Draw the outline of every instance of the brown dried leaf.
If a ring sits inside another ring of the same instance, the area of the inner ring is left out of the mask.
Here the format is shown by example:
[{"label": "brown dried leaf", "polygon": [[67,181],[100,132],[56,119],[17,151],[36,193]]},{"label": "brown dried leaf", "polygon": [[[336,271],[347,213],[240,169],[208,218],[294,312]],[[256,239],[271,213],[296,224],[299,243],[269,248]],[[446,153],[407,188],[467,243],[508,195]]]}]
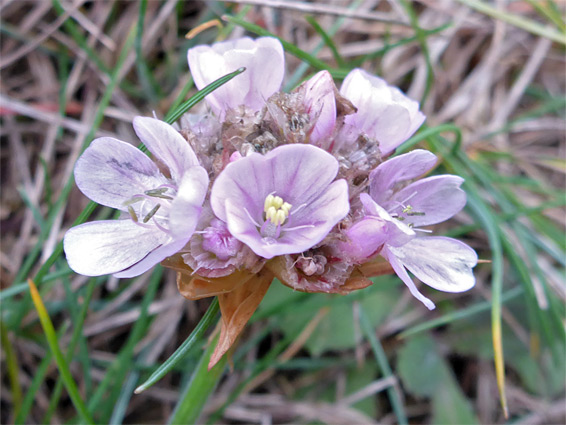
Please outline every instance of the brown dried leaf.
[{"label": "brown dried leaf", "polygon": [[273,279],[273,274],[265,269],[264,269],[243,284],[239,286],[229,293],[218,295],[222,321],[220,339],[211,358],[208,366],[209,370],[217,363],[233,344],[254,312],[265,295]]}]

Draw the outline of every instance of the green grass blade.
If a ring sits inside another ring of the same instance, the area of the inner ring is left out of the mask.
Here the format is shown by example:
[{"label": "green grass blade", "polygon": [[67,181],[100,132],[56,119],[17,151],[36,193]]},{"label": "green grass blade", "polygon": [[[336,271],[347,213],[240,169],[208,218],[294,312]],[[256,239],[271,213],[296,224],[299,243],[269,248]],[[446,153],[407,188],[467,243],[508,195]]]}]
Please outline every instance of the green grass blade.
[{"label": "green grass blade", "polygon": [[134,45],[136,53],[136,68],[139,80],[142,86],[144,93],[152,103],[156,103],[161,95],[159,87],[154,78],[143,56],[142,47],[142,42],[144,26],[144,22],[147,6],[147,0],[141,0],[139,3],[139,8],[136,37]]},{"label": "green grass blade", "polygon": [[562,45],[566,45],[566,35],[555,30],[528,19],[500,10],[491,6],[486,2],[475,0],[457,0],[461,3],[481,13],[508,23],[536,35],[547,38]]},{"label": "green grass blade", "polygon": [[[450,324],[456,321],[469,318],[477,314],[491,310],[492,303],[488,301],[484,301],[470,307],[451,312],[436,318],[414,326],[405,330],[398,335],[396,338],[403,339],[413,335],[445,325]],[[524,292],[523,288],[519,286],[508,291],[502,295],[502,304],[516,298]]]},{"label": "green grass blade", "polygon": [[420,103],[421,110],[426,101],[434,81],[434,71],[430,57],[427,42],[426,35],[419,24],[417,15],[413,7],[413,2],[408,0],[400,0],[406,10],[410,20],[411,25],[415,32],[418,41],[421,47],[422,54],[425,60],[426,68],[426,79],[425,88]]},{"label": "green grass blade", "polygon": [[[382,372],[383,378],[394,376],[388,361],[384,349],[376,337],[368,318],[360,305],[359,314],[361,330],[365,335],[371,347],[377,362]],[[397,424],[404,425],[408,424],[407,416],[397,387],[389,387],[387,391],[390,402],[397,419]]]},{"label": "green grass blade", "polygon": [[80,417],[82,422],[92,424],[94,423],[80,395],[76,384],[69,369],[68,363],[64,357],[59,347],[56,333],[36,286],[31,279],[28,282],[30,289],[30,293],[51,351],[56,363],[70,398]]},{"label": "green grass blade", "polygon": [[306,16],[305,18],[314,29],[322,38],[326,46],[330,49],[337,64],[341,68],[345,68],[346,66],[341,56],[340,55],[336,46],[329,34],[320,26],[314,17],[310,16]]},{"label": "green grass blade", "polygon": [[468,204],[485,227],[492,252],[492,277],[491,281],[492,285],[492,335],[495,358],[495,368],[502,408],[506,417],[508,417],[508,409],[505,388],[505,380],[504,357],[502,341],[501,316],[501,297],[503,282],[503,254],[501,241],[496,220],[481,200],[477,198],[476,194],[472,191],[468,191]]},{"label": "green grass blade", "polygon": [[206,312],[196,327],[189,336],[173,354],[142,384],[136,388],[135,393],[140,393],[153,385],[158,381],[177,365],[177,363],[183,359],[190,349],[194,347],[195,343],[202,339],[206,331],[218,314],[219,306],[217,298],[214,299]]},{"label": "green grass blade", "polygon": [[165,122],[171,124],[173,123],[194,106],[205,98],[209,94],[218,88],[246,70],[244,66],[216,80],[198,92],[189,99],[174,110],[169,113],[165,118]]},{"label": "green grass blade", "polygon": [[122,386],[124,380],[129,371],[129,366],[132,362],[135,346],[145,335],[151,319],[148,314],[149,305],[155,298],[163,272],[163,267],[156,267],[151,276],[150,281],[141,303],[140,310],[140,315],[134,324],[126,342],[115,360],[107,370],[103,379],[99,384],[88,403],[88,408],[91,413],[97,412],[99,417],[99,421],[103,423],[107,423],[112,413],[113,406],[108,404],[101,406],[104,397],[108,395],[110,400],[114,400],[118,399]]},{"label": "green grass blade", "polygon": [[211,356],[218,342],[218,335],[209,345],[203,353],[193,374],[188,384],[179,399],[174,411],[167,424],[192,424],[197,423],[199,417],[208,399],[216,386],[224,371],[228,356],[223,356],[213,368],[208,371],[208,364]]},{"label": "green grass blade", "polygon": [[234,16],[224,15],[221,19],[236,24],[253,33],[260,36],[265,36],[277,38],[282,44],[285,50],[308,64],[314,68],[320,70],[329,70],[334,76],[338,76],[342,78],[350,71],[342,69],[338,70],[332,68],[327,63],[300,49],[293,44],[279,37],[267,30],[261,27]]},{"label": "green grass blade", "polygon": [[[94,293],[97,283],[101,282],[103,278],[98,278],[96,279],[91,279],[87,285],[86,292],[83,297],[81,309],[76,314],[73,321],[74,328],[65,358],[67,362],[71,362],[73,360],[75,349],[82,336],[82,330],[90,302]],[[46,413],[43,419],[43,423],[47,424],[51,423],[51,418],[58,406],[63,387],[63,381],[59,377],[52,394],[50,403]],[[89,372],[83,363],[85,377],[89,375]],[[88,382],[89,377],[84,379]],[[87,395],[88,393],[88,384],[87,386]]]},{"label": "green grass blade", "polygon": [[0,321],[0,339],[5,355],[5,362],[8,373],[11,391],[13,411],[15,417],[17,417],[22,405],[22,391],[19,379],[18,380],[19,368],[17,358],[11,342],[8,336],[8,331],[3,321]]}]

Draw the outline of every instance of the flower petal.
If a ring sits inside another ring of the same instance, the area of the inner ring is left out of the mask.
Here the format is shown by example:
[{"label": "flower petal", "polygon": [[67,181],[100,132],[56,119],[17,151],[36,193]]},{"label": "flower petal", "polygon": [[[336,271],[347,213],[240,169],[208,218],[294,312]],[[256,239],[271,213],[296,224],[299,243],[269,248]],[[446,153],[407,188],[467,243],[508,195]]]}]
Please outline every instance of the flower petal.
[{"label": "flower petal", "polygon": [[386,203],[390,200],[393,194],[393,190],[397,184],[417,178],[428,171],[433,168],[437,160],[436,156],[430,152],[425,150],[413,150],[411,152],[386,160],[374,169],[370,174],[370,195],[377,203],[384,207]]},{"label": "flower petal", "polygon": [[405,283],[412,295],[420,301],[430,310],[436,309],[434,303],[419,292],[415,284],[411,278],[408,274],[403,264],[397,257],[395,253],[390,250],[390,247],[386,246],[381,253],[388,261],[399,278]]},{"label": "flower petal", "polygon": [[418,103],[407,97],[396,87],[389,86],[385,80],[359,69],[354,69],[346,77],[339,92],[357,107],[358,111],[345,117],[345,124],[358,128],[358,131],[366,134],[371,138],[379,141],[381,153],[385,156],[410,137],[424,122],[425,116],[420,112]]},{"label": "flower petal", "polygon": [[232,199],[227,199],[227,223],[231,234],[251,248],[259,256],[269,259],[279,255],[298,253],[305,251],[322,241],[336,223],[346,216],[349,210],[347,183],[343,179],[332,183],[325,191],[323,195],[316,199],[310,204],[299,212],[298,217],[291,216],[288,223],[281,227],[281,235],[276,239],[262,237],[257,227],[242,209],[234,205]]},{"label": "flower petal", "polygon": [[[319,148],[311,145],[300,145],[295,144],[280,146],[264,156],[255,153],[229,164],[217,178],[211,192],[211,206],[216,216],[226,222],[226,199],[232,198],[232,206],[242,211],[246,209],[251,217],[259,223],[263,221],[262,216],[266,196],[272,193],[281,197],[296,208],[303,204],[309,205],[334,179],[338,170],[338,162],[333,156]],[[291,208],[291,216],[295,209]]]},{"label": "flower petal", "polygon": [[167,243],[153,251],[138,263],[119,273],[114,274],[116,277],[125,278],[136,276],[146,271],[166,258],[176,253],[185,246],[195,231],[202,208],[202,205],[208,189],[208,174],[201,166],[193,166],[183,176],[176,196],[172,203],[169,215],[169,237]]},{"label": "flower petal", "polygon": [[[347,183],[342,180],[331,183],[338,171],[338,162],[333,156],[321,149],[311,145],[294,144],[278,147],[265,155],[253,154],[229,164],[217,178],[211,191],[211,206],[216,216],[227,223],[230,233],[248,246],[257,254],[265,258],[271,258],[275,255],[301,252],[320,242],[335,224],[348,213],[349,208]],[[292,205],[288,219],[281,228],[281,233],[276,239],[262,237],[258,228],[264,223],[263,211],[265,199],[270,193],[279,196],[286,202]]]},{"label": "flower petal", "polygon": [[475,285],[475,278],[471,269],[477,264],[477,255],[474,250],[467,245],[455,239],[444,237],[423,237],[414,239],[402,247],[388,247],[391,253],[420,280],[424,283],[438,290],[448,292],[460,292],[467,291]]},{"label": "flower petal", "polygon": [[[466,205],[466,193],[460,187],[464,180],[461,177],[452,175],[442,175],[440,176],[435,176],[416,181],[395,194],[391,200],[385,206],[390,213],[397,212],[400,217],[404,217],[406,222],[411,224],[415,227],[431,225],[442,222],[450,218],[460,211]],[[408,205],[412,208],[411,212],[403,213],[403,209]]]},{"label": "flower petal", "polygon": [[367,259],[375,253],[378,249],[387,239],[386,222],[380,219],[371,217],[366,217],[353,225],[345,232],[349,241],[339,243],[338,247],[341,253],[342,258],[355,262],[361,262]]},{"label": "flower petal", "polygon": [[157,119],[146,117],[136,117],[133,122],[133,126],[136,133],[140,139],[147,147],[153,155],[165,164],[170,170],[172,179],[176,182],[179,182],[185,171],[192,166],[199,165],[198,159],[187,141],[173,127],[166,123]]},{"label": "flower petal", "polygon": [[128,268],[144,259],[150,253],[166,243],[169,238],[166,234],[156,229],[150,229],[136,225],[132,220],[115,220],[91,222],[74,227],[68,230],[64,238],[64,248],[69,266],[77,273],[89,276],[97,276],[116,273]]},{"label": "flower petal", "polygon": [[359,195],[367,217],[373,217],[381,220],[385,222],[384,230],[387,235],[386,243],[391,246],[400,246],[405,244],[417,236],[416,235],[415,231],[401,221],[390,216],[388,212],[376,203],[368,194],[363,193]]},{"label": "flower petal", "polygon": [[325,70],[318,73],[304,83],[300,89],[304,90],[304,99],[306,110],[310,119],[314,124],[310,136],[310,143],[327,150],[330,143],[330,137],[333,133],[336,121],[336,107],[335,92],[336,88],[333,79],[329,72]]},{"label": "flower petal", "polygon": [[[166,258],[176,253],[184,247],[187,241],[182,239],[174,240],[169,239],[166,243],[152,251],[145,257],[138,262],[120,272],[114,274],[115,277],[122,278],[129,278],[138,276],[145,272]],[[166,233],[159,232],[163,235]]]},{"label": "flower petal", "polygon": [[125,142],[113,138],[103,137],[94,140],[77,161],[74,171],[76,183],[82,193],[97,203],[110,207],[125,210],[123,203],[134,195],[142,193],[146,190],[164,184],[164,179],[154,162],[143,153],[133,146]]},{"label": "flower petal", "polygon": [[177,194],[171,205],[171,210],[169,216],[169,224],[170,230],[174,239],[184,239],[188,240],[195,231],[202,208],[205,197],[207,193],[209,180],[208,175],[205,169],[199,166],[195,166],[188,169],[182,177]]},{"label": "flower petal", "polygon": [[[246,67],[246,71],[208,95],[206,100],[214,111],[220,118],[224,116],[226,109],[243,105],[256,110],[261,109],[268,98],[280,88],[283,79],[284,69],[284,52],[281,44],[277,39],[270,37],[261,37],[255,40],[248,37],[216,43],[211,46],[197,46],[188,50],[188,60],[190,69],[197,88],[201,89],[221,77],[242,67]],[[269,72],[266,72],[266,64],[269,64]]]}]

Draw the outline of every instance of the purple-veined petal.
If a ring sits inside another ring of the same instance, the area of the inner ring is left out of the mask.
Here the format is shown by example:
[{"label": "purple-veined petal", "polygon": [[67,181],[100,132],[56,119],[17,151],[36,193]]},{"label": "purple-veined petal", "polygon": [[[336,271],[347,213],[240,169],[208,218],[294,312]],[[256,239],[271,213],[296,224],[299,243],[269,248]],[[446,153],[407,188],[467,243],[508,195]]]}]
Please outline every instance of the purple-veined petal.
[{"label": "purple-veined petal", "polygon": [[434,303],[419,292],[414,282],[408,274],[402,262],[398,260],[395,253],[391,252],[389,247],[387,246],[383,248],[381,253],[387,260],[390,264],[399,278],[403,281],[408,288],[412,295],[420,301],[430,310],[436,309]]},{"label": "purple-veined petal", "polygon": [[133,126],[136,133],[140,139],[153,155],[165,164],[170,170],[172,179],[178,183],[186,169],[199,164],[196,156],[189,144],[173,127],[166,123],[157,119],[146,117],[136,117],[133,122]]},{"label": "purple-veined petal", "polygon": [[[281,44],[277,39],[270,37],[262,37],[255,40],[244,36],[244,38],[216,43],[211,46],[197,46],[188,50],[188,60],[190,69],[197,88],[201,89],[215,80],[242,67],[246,67],[246,71],[207,96],[206,100],[217,115],[222,118],[227,109],[243,105],[256,110],[261,109],[268,98],[280,88],[283,79],[284,69],[284,52]],[[269,71],[265,70],[268,63]]]},{"label": "purple-veined petal", "polygon": [[433,168],[437,160],[436,156],[430,152],[425,150],[414,150],[408,153],[403,154],[385,161],[376,167],[370,174],[370,195],[377,203],[383,206],[390,200],[393,194],[393,190],[397,184],[419,177]]},{"label": "purple-veined petal", "polygon": [[[229,164],[215,181],[211,194],[211,206],[216,216],[227,223],[228,229],[232,235],[247,245],[257,254],[265,258],[271,258],[276,255],[301,252],[313,246],[322,240],[334,225],[349,212],[348,191],[346,182],[342,180],[331,183],[338,171],[338,162],[334,157],[316,146],[295,144],[278,147],[265,155],[253,154]],[[263,212],[265,199],[270,194],[280,197],[291,205],[289,216],[276,237],[263,237],[259,230],[264,222]]]},{"label": "purple-veined petal", "polygon": [[[460,187],[464,180],[461,177],[453,175],[441,175],[427,178],[417,181],[413,183],[396,193],[390,201],[385,206],[390,213],[394,212],[398,213],[400,217],[404,217],[407,223],[411,223],[414,227],[418,227],[436,224],[444,221],[450,218],[460,211],[466,205],[466,193]],[[401,211],[410,205],[411,211],[405,214]]]},{"label": "purple-veined petal", "polygon": [[202,208],[202,205],[208,189],[208,174],[201,166],[195,166],[188,169],[182,177],[177,194],[171,205],[169,215],[168,226],[169,224],[169,240],[164,244],[150,253],[140,261],[127,269],[115,274],[116,277],[125,278],[136,276],[144,272],[166,258],[176,253],[185,246],[195,231]]},{"label": "purple-veined petal", "polygon": [[181,180],[177,194],[172,203],[169,215],[169,224],[171,235],[174,239],[183,239],[188,240],[196,228],[208,187],[209,178],[205,169],[199,166],[194,166],[186,171]]},{"label": "purple-veined petal", "polygon": [[115,220],[92,222],[87,223],[71,228],[66,232],[64,240],[64,248],[69,266],[77,273],[89,276],[97,276],[116,273],[128,268],[144,259],[150,253],[166,243],[170,239],[167,235],[156,228],[147,228],[136,224],[127,218],[126,220]]},{"label": "purple-veined petal", "polygon": [[255,153],[229,164],[217,178],[211,192],[211,206],[216,216],[226,222],[225,201],[230,197],[233,201],[233,205],[237,205],[239,209],[246,209],[251,217],[259,223],[262,219],[265,197],[271,193],[281,197],[296,208],[303,204],[309,205],[334,179],[338,170],[338,162],[333,156],[321,149],[311,145],[300,145],[294,144],[280,146],[263,156]]},{"label": "purple-veined petal", "polygon": [[315,123],[310,135],[310,143],[327,150],[329,144],[329,140],[334,130],[336,119],[335,85],[331,75],[328,71],[320,71],[304,83],[303,87],[304,91],[304,100],[307,112],[311,120]]},{"label": "purple-veined petal", "polygon": [[156,187],[165,182],[164,178],[153,161],[142,152],[130,144],[113,138],[103,137],[94,140],[77,161],[74,171],[76,183],[82,193],[97,203],[110,207],[122,210],[127,210],[123,203],[134,195],[142,193],[146,190]]},{"label": "purple-veined petal", "polygon": [[406,245],[399,247],[389,247],[390,252],[410,271],[422,282],[440,291],[457,293],[469,290],[475,285],[475,278],[471,269],[477,264],[477,255],[474,250],[464,243],[454,239],[445,237],[431,237],[414,238]]},{"label": "purple-veined petal", "polygon": [[245,211],[235,205],[232,199],[226,200],[227,212],[227,223],[231,234],[251,248],[257,255],[268,259],[278,255],[299,253],[307,250],[321,241],[338,221],[342,219],[349,211],[347,183],[342,179],[331,184],[321,197],[314,201],[310,209],[310,214],[304,213],[298,219],[291,216],[288,222],[281,229],[281,235],[276,239],[262,237],[258,228],[249,218]]}]

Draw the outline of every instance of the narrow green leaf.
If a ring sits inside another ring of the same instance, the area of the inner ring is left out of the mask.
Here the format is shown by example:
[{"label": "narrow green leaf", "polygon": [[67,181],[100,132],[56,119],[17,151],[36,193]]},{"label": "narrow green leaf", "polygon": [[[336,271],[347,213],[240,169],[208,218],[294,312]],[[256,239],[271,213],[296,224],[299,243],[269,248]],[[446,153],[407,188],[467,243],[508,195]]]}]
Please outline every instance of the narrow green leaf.
[{"label": "narrow green leaf", "polygon": [[145,336],[151,319],[148,313],[149,306],[155,298],[163,272],[163,268],[159,266],[153,270],[148,287],[143,297],[140,308],[140,315],[134,324],[126,342],[115,360],[106,371],[104,378],[99,384],[94,393],[89,399],[88,406],[89,411],[93,413],[97,412],[99,417],[99,421],[103,423],[108,423],[114,406],[107,403],[102,405],[103,397],[108,396],[110,400],[114,400],[118,399],[122,386],[124,380],[130,369],[130,366],[133,361],[135,345]]},{"label": "narrow green leaf", "polygon": [[189,99],[167,115],[165,118],[165,122],[172,124],[186,112],[202,100],[209,94],[218,88],[246,70],[244,66],[216,80],[198,92]]},{"label": "narrow green leaf", "polygon": [[321,37],[328,48],[330,49],[337,64],[341,69],[346,67],[344,62],[338,51],[336,46],[329,34],[320,26],[314,17],[310,16],[306,16],[305,18],[309,23]]},{"label": "narrow green leaf", "polygon": [[[365,335],[370,344],[377,362],[381,370],[383,377],[386,378],[394,375],[388,362],[384,349],[376,337],[368,318],[363,308],[360,307],[359,313],[360,319],[360,323],[362,331]],[[387,388],[388,396],[397,419],[397,423],[401,425],[408,424],[408,420],[404,408],[398,387],[396,386]]]},{"label": "narrow green leaf", "polygon": [[223,356],[217,364],[212,369],[208,370],[208,363],[218,341],[218,335],[209,345],[203,353],[195,370],[188,384],[181,395],[173,413],[169,420],[168,424],[191,424],[198,423],[198,419],[208,399],[216,386],[224,371],[228,356]]},{"label": "narrow green leaf", "polygon": [[214,299],[206,312],[195,328],[188,337],[174,353],[141,385],[136,388],[135,393],[140,393],[150,387],[158,381],[177,365],[177,363],[183,359],[190,349],[194,347],[196,342],[200,341],[206,331],[218,314],[219,306],[217,298]]},{"label": "narrow green leaf", "polygon": [[[65,357],[66,361],[69,363],[73,360],[75,349],[82,336],[82,331],[88,310],[88,308],[97,284],[101,282],[103,278],[94,278],[89,280],[81,307],[75,315],[73,322],[74,327],[70,342]],[[50,404],[43,419],[43,423],[47,424],[51,423],[51,418],[58,406],[64,384],[60,376],[52,393]],[[89,376],[90,372],[85,368],[84,374]],[[90,377],[86,378],[87,382]]]},{"label": "narrow green leaf", "polygon": [[566,35],[555,30],[528,19],[521,17],[493,7],[486,2],[484,2],[477,0],[457,0],[461,3],[479,12],[508,23],[536,35],[547,38],[561,44],[566,45]]},{"label": "narrow green leaf", "polygon": [[[491,310],[492,303],[488,301],[484,301],[470,307],[451,312],[436,318],[414,326],[405,330],[398,335],[397,338],[402,339],[434,328],[452,323],[459,320],[465,319],[480,313]],[[503,294],[501,299],[503,303],[507,302],[516,298],[525,291],[522,287],[519,286],[512,289]]]},{"label": "narrow green leaf", "polygon": [[61,376],[72,402],[81,418],[82,422],[92,424],[94,423],[80,395],[76,384],[69,369],[68,364],[63,355],[59,347],[56,333],[36,286],[31,279],[28,281],[31,297],[34,304],[49,345],[51,352],[54,357]]},{"label": "narrow green leaf", "polygon": [[143,88],[144,93],[152,103],[156,103],[160,95],[160,89],[143,56],[142,45],[144,22],[147,6],[147,0],[141,0],[139,3],[139,8],[137,26],[136,36],[134,45],[136,54],[136,68],[139,80]]},{"label": "narrow green leaf", "polygon": [[337,70],[332,68],[325,62],[300,49],[293,44],[279,37],[267,30],[261,27],[234,16],[224,15],[221,19],[236,24],[253,33],[260,36],[276,37],[282,44],[285,50],[318,70],[328,70],[332,75],[344,77],[348,72],[350,70],[342,69]]},{"label": "narrow green leaf", "polygon": [[15,416],[18,416],[22,402],[22,390],[18,376],[19,374],[19,368],[17,358],[11,342],[8,335],[8,331],[3,321],[0,321],[0,336],[1,344],[5,354],[5,360],[11,389],[12,403],[14,411],[13,412]]}]

